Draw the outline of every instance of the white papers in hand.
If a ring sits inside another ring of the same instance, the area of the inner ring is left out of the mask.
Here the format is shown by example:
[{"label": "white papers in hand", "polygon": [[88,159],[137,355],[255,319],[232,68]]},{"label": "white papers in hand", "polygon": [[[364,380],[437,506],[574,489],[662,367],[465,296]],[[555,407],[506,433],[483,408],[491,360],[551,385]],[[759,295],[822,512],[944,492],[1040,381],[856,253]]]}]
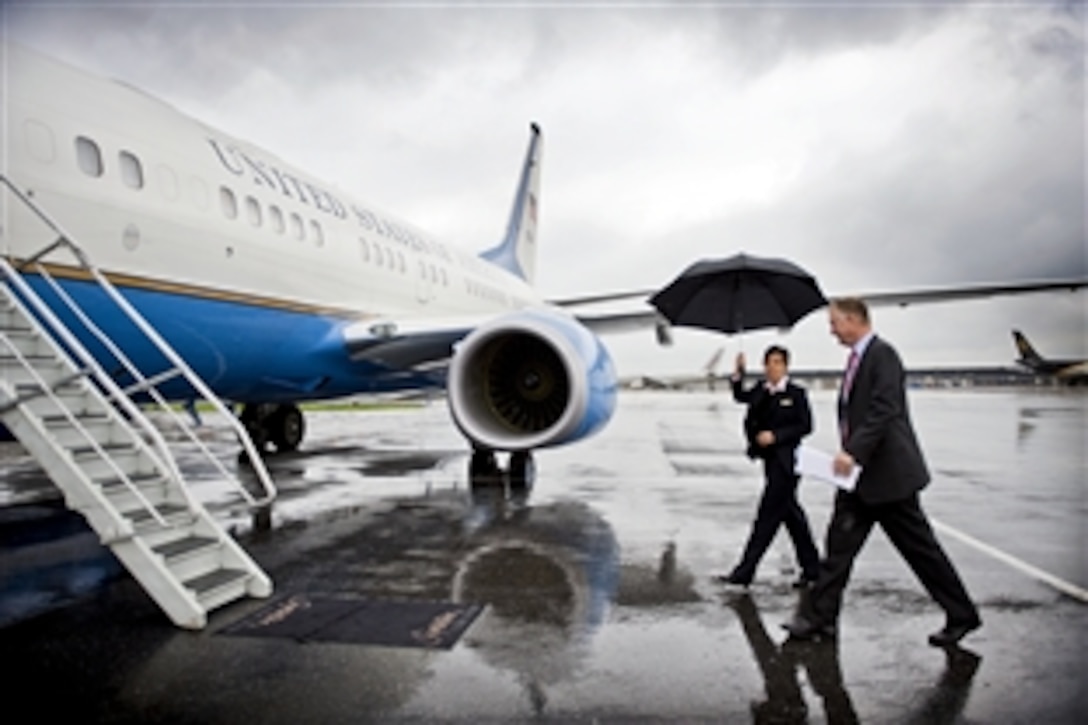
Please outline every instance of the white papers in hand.
[{"label": "white papers in hand", "polygon": [[862,467],[855,465],[849,476],[841,476],[834,473],[833,466],[834,456],[818,449],[800,445],[795,451],[795,472],[802,476],[815,478],[834,485],[847,491],[853,491]]}]

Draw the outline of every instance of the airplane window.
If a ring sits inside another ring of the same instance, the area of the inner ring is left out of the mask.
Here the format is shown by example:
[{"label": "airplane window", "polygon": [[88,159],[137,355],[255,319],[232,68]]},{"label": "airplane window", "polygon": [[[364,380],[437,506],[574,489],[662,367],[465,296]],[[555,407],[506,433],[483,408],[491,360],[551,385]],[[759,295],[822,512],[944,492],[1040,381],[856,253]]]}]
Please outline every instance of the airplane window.
[{"label": "airplane window", "polygon": [[53,133],[47,125],[34,120],[26,120],[24,124],[25,141],[31,155],[40,162],[51,163],[55,158],[55,151]]},{"label": "airplane window", "polygon": [[315,244],[320,247],[324,245],[324,237],[322,228],[318,222],[314,220],[310,220],[311,236]]},{"label": "airplane window", "polygon": [[247,217],[252,226],[258,227],[261,226],[262,218],[261,208],[257,200],[252,197],[246,196],[246,203]]},{"label": "airplane window", "polygon": [[119,162],[122,180],[125,185],[136,190],[142,188],[144,184],[142,166],[138,158],[130,152],[126,151],[119,152]]},{"label": "airplane window", "polygon": [[190,177],[189,184],[189,191],[194,204],[200,209],[207,209],[210,203],[209,191],[204,181],[198,177]]},{"label": "airplane window", "polygon": [[269,214],[272,227],[278,234],[282,234],[285,230],[285,223],[283,214],[279,207],[275,205],[271,205],[269,208]]},{"label": "airplane window", "polygon": [[359,239],[361,252],[362,257],[364,261],[369,261],[369,247],[368,243],[366,239],[360,237]]},{"label": "airplane window", "polygon": [[221,208],[225,217],[229,219],[233,219],[237,218],[238,212],[237,200],[232,190],[226,187],[220,187],[220,198]]},{"label": "airplane window", "polygon": [[303,225],[301,217],[296,213],[291,213],[290,218],[290,223],[292,235],[297,239],[301,240],[303,237]]},{"label": "airplane window", "polygon": [[173,169],[165,165],[160,164],[157,169],[158,184],[164,197],[169,200],[175,200],[180,196],[178,179]]},{"label": "airplane window", "polygon": [[101,154],[98,145],[93,141],[85,137],[76,137],[76,148],[78,165],[81,170],[88,175],[94,177],[101,177],[103,173],[103,166]]}]

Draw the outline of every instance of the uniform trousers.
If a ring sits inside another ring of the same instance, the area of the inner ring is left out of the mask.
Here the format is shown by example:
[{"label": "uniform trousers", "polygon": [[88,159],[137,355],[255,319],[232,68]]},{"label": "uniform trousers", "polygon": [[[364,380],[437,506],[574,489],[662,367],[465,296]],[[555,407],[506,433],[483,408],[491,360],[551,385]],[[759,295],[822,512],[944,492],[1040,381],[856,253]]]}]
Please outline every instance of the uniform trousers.
[{"label": "uniform trousers", "polygon": [[954,567],[937,540],[921,507],[917,492],[900,501],[877,504],[866,504],[854,493],[839,490],[836,497],[833,515],[827,531],[825,557],[821,564],[821,575],[809,594],[803,613],[807,619],[820,626],[834,625],[840,613],[843,595],[856,557],[875,524],[879,524],[929,594],[945,611],[948,625],[971,624],[979,621],[979,614]]},{"label": "uniform trousers", "polygon": [[819,570],[819,557],[806,515],[796,496],[799,477],[785,466],[778,455],[763,459],[766,484],[758,507],[757,516],[740,562],[733,570],[732,578],[744,582],[751,582],[761,559],[772,542],[780,526],[784,524],[792,541],[804,579],[815,580]]}]

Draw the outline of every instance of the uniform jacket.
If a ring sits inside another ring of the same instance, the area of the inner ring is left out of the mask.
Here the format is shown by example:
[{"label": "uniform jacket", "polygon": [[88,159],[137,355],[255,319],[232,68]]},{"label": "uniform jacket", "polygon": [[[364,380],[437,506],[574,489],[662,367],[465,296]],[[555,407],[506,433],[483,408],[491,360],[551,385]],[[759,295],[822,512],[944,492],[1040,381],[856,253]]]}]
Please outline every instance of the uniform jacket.
[{"label": "uniform jacket", "polygon": [[[735,401],[748,404],[744,425],[748,445],[747,452],[749,457],[766,459],[776,457],[792,472],[794,468],[794,452],[804,436],[808,435],[813,429],[811,411],[805,389],[789,380],[783,393],[770,393],[762,381],[749,389],[744,388],[742,379],[738,378],[733,381],[733,393]],[[766,447],[759,446],[756,442],[757,432],[768,429],[774,433],[776,441],[773,445]]]},{"label": "uniform jacket", "polygon": [[894,347],[878,337],[873,337],[859,361],[848,399],[844,401],[840,388],[839,405],[840,418],[847,421],[847,437],[842,447],[863,467],[854,492],[866,503],[875,504],[901,500],[912,495],[926,486],[930,480],[928,471],[912,425],[906,398],[905,372],[900,358]]}]

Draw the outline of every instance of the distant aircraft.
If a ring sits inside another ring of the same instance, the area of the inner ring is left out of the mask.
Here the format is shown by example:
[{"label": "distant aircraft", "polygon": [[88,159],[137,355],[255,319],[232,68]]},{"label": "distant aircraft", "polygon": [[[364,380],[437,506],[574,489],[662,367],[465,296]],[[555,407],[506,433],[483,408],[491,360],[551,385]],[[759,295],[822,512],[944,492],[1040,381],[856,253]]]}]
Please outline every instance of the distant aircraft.
[{"label": "distant aircraft", "polygon": [[[306,431],[300,401],[444,387],[453,420],[472,448],[471,472],[498,470],[495,453],[509,453],[509,479],[522,481],[532,477],[532,450],[576,442],[606,426],[615,405],[618,378],[598,333],[656,326],[661,341],[668,333],[656,311],[593,315],[572,313],[581,304],[650,295],[651,291],[613,293],[563,300],[544,300],[535,288],[542,135],[534,123],[504,236],[497,245],[477,255],[460,251],[365,201],[354,199],[261,148],[209,126],[124,83],[100,78],[15,44],[3,46],[5,148],[3,173],[4,227],[0,232],[0,254],[37,292],[48,292],[48,280],[32,263],[40,263],[78,305],[99,315],[95,322],[110,339],[131,337],[131,323],[102,304],[103,296],[89,269],[53,253],[57,231],[76,245],[217,395],[241,406],[240,416],[256,443],[287,451],[298,448]],[[191,401],[194,389],[182,380],[167,380],[160,389],[170,400]],[[154,349],[137,348],[133,362],[152,372],[161,359]],[[76,334],[107,368],[111,359],[99,340]],[[967,296],[986,294],[992,287],[969,290]],[[74,316],[61,308],[57,313],[65,322]]]},{"label": "distant aircraft", "polygon": [[1045,358],[1038,353],[1021,331],[1013,329],[1012,333],[1015,344],[1020,356],[1016,362],[1037,374],[1054,377],[1065,382],[1074,383],[1083,383],[1088,382],[1088,360]]}]

